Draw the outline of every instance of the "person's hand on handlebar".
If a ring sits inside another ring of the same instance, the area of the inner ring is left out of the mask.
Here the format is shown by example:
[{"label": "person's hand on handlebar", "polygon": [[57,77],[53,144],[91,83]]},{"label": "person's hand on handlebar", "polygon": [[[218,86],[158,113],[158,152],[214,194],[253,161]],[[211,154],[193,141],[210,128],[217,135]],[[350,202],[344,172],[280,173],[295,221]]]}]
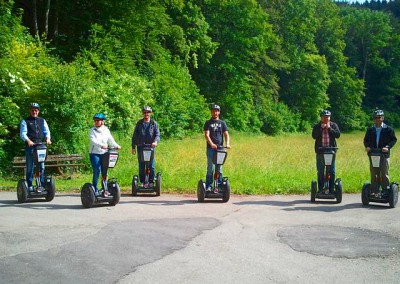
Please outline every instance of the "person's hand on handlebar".
[{"label": "person's hand on handlebar", "polygon": [[50,145],[51,144],[53,143],[51,141],[50,138],[46,138],[46,144]]},{"label": "person's hand on handlebar", "polygon": [[157,142],[153,142],[151,145],[152,148],[155,148],[157,146]]},{"label": "person's hand on handlebar", "polygon": [[132,154],[135,155],[136,155],[136,148],[133,148],[132,150]]},{"label": "person's hand on handlebar", "polygon": [[368,152],[370,152],[371,148],[370,147],[366,147],[365,150]]},{"label": "person's hand on handlebar", "polygon": [[383,147],[382,149],[383,150],[381,151],[385,153],[389,151],[389,148],[387,147]]},{"label": "person's hand on handlebar", "polygon": [[226,147],[227,149],[231,149],[231,148],[230,144],[227,144]]}]

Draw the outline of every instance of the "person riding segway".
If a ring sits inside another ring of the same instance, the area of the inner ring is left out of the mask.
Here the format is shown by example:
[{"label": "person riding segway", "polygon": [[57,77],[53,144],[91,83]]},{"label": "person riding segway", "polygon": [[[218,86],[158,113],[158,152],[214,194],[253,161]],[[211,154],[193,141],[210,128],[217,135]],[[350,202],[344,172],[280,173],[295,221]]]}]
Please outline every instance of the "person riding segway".
[{"label": "person riding segway", "polygon": [[134,175],[132,179],[132,196],[137,196],[138,193],[150,193],[155,192],[156,196],[160,196],[161,188],[161,173],[158,172],[155,176],[155,149],[160,139],[160,131],[157,122],[151,118],[152,110],[150,106],[144,106],[142,109],[143,118],[137,121],[132,137],[132,154],[134,155],[138,154],[139,176]]},{"label": "person riding segway", "polygon": [[[26,144],[25,148],[26,170],[26,179],[19,180],[17,187],[17,194],[18,202],[22,203],[26,202],[28,198],[38,198],[45,197],[46,201],[52,201],[55,195],[55,183],[53,177],[49,176],[45,176],[45,162],[47,155],[47,149],[46,144],[51,145],[50,130],[46,121],[42,118],[38,116],[40,111],[40,105],[37,103],[30,103],[30,116],[24,119],[20,123],[20,137]],[[35,176],[35,185],[32,183]],[[41,142],[45,139],[45,143]]]},{"label": "person riding segway", "polygon": [[[107,117],[102,113],[96,113],[93,118],[94,122],[94,127],[91,128],[89,133],[90,143],[89,155],[93,171],[93,176],[92,183],[85,183],[82,188],[81,193],[81,201],[83,206],[87,208],[91,207],[96,203],[108,202],[109,204],[114,206],[119,202],[120,196],[120,189],[116,178],[108,179],[108,168],[114,168],[117,162],[119,156],[117,150],[122,148],[115,141],[109,129],[104,124]],[[98,189],[98,183],[100,172],[102,177],[102,185],[101,189]]]},{"label": "person riding segway", "polygon": [[336,165],[335,160],[337,149],[336,139],[340,137],[340,131],[338,125],[330,120],[331,114],[330,110],[323,110],[320,114],[321,121],[313,126],[312,136],[315,141],[314,149],[316,154],[317,176],[317,181],[313,180],[311,184],[311,202],[315,202],[315,198],[326,199],[336,199],[337,204],[342,202],[342,183],[340,178],[335,179],[336,171]]},{"label": "person riding segway", "polygon": [[[207,162],[207,170],[205,183],[201,180],[199,180],[197,190],[198,201],[203,202],[205,198],[222,198],[223,202],[229,201],[230,195],[230,185],[227,177],[224,178],[222,174],[222,166],[226,160],[227,154],[226,149],[230,149],[230,139],[227,126],[225,122],[219,118],[221,109],[219,105],[214,104],[211,108],[211,119],[207,120],[204,125],[204,134],[207,144],[206,150]],[[226,140],[226,147],[223,147],[224,139]]]},{"label": "person riding segway", "polygon": [[364,139],[364,145],[369,157],[371,182],[365,183],[362,190],[361,197],[363,205],[367,205],[371,202],[384,203],[388,203],[392,209],[396,206],[398,199],[398,183],[394,182],[390,183],[389,172],[390,149],[396,144],[397,140],[394,129],[384,123],[384,112],[381,110],[375,110],[373,115],[374,119],[374,125],[367,129]]}]

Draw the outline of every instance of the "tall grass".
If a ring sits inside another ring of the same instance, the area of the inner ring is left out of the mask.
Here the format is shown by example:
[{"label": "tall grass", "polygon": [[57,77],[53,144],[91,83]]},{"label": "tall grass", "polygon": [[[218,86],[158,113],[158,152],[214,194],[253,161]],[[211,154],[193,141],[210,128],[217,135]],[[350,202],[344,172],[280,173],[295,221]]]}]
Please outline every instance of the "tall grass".
[{"label": "tall grass", "polygon": [[[228,157],[223,168],[224,175],[229,177],[233,193],[240,194],[276,194],[309,193],[311,181],[316,178],[316,166],[314,148],[314,141],[309,134],[293,134],[274,137],[262,135],[253,135],[244,133],[230,132],[232,149],[228,150]],[[180,140],[161,141],[156,150],[156,171],[162,173],[162,192],[195,193],[198,180],[205,178],[206,166],[206,144],[203,134]],[[339,150],[337,154],[337,177],[342,178],[344,192],[359,192],[364,182],[369,181],[369,162],[362,143],[364,132],[344,133],[338,140]],[[130,191],[132,176],[138,173],[137,156],[131,155],[130,136],[118,134],[116,139],[123,147],[116,167],[109,172],[109,177],[117,177],[123,191]],[[62,179],[62,177],[56,177],[57,191],[77,191],[86,182],[91,182],[91,171],[86,173],[76,174],[70,179]],[[400,149],[398,144],[392,151],[390,170],[392,181],[396,178],[400,179]],[[0,180],[3,189],[15,188],[17,180]]]}]

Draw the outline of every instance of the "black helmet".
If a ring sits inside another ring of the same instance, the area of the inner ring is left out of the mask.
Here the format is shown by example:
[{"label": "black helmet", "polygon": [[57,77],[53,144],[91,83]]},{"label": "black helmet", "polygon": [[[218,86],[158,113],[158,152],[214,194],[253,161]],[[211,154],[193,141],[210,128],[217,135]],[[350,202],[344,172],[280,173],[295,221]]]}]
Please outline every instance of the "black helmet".
[{"label": "black helmet", "polygon": [[40,110],[40,105],[39,104],[34,102],[35,103],[31,103],[30,106],[31,108],[35,108],[39,110]]},{"label": "black helmet", "polygon": [[331,112],[328,110],[323,110],[322,112],[321,110],[320,116],[331,116]]},{"label": "black helmet", "polygon": [[211,108],[211,110],[216,110],[220,111],[220,106],[216,104],[213,104]]},{"label": "black helmet", "polygon": [[378,109],[376,110],[375,110],[373,114],[375,118],[376,117],[384,116],[384,114],[383,110]]},{"label": "black helmet", "polygon": [[106,120],[106,116],[102,113],[96,113],[93,117],[93,119],[100,120]]},{"label": "black helmet", "polygon": [[144,106],[142,109],[142,112],[148,112],[152,113],[152,108],[148,106]]}]

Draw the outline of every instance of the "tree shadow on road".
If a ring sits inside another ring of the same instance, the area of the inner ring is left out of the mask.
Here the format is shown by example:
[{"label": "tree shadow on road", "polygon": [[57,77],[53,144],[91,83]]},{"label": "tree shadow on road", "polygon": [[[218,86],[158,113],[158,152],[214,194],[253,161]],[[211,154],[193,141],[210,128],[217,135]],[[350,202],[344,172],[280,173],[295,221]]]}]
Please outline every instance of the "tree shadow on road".
[{"label": "tree shadow on road", "polygon": [[[261,205],[282,207],[281,211],[282,210],[287,211],[308,211],[331,212],[335,212],[350,209],[354,209],[363,208],[371,210],[385,210],[389,208],[387,205],[377,204],[369,204],[368,206],[364,206],[360,203],[337,204],[336,201],[317,201],[312,204],[309,200],[303,199],[298,200],[284,201],[271,200],[255,201],[250,201],[236,202],[232,204],[239,205]],[[298,206],[300,205],[304,205],[308,203],[308,206]]]},{"label": "tree shadow on road", "polygon": [[47,209],[53,209],[57,210],[64,209],[78,209],[82,208],[82,205],[64,204],[57,204],[49,202],[47,202],[43,200],[29,200],[25,203],[18,203],[18,201],[8,200],[0,200],[0,208],[13,207],[23,208],[28,209],[36,209],[40,210]]}]

